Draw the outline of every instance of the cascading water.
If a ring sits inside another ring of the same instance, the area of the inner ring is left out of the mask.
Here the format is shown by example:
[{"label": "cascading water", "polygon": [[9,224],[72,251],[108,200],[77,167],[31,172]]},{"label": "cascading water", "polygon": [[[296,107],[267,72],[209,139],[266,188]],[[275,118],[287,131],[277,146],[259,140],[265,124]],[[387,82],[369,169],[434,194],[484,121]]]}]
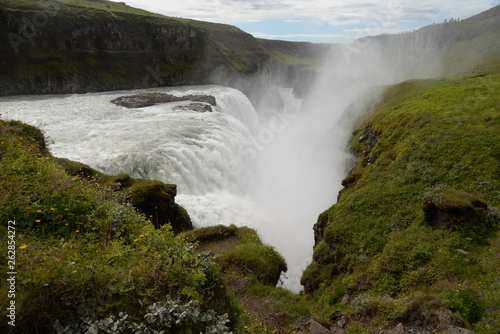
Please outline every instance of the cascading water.
[{"label": "cascading water", "polygon": [[[312,255],[312,225],[318,213],[328,205],[331,195],[322,206],[313,208],[309,216],[303,214],[305,204],[312,201],[306,189],[315,172],[307,172],[311,157],[303,154],[309,150],[304,140],[296,139],[296,132],[300,130],[305,115],[300,115],[298,104],[289,91],[283,91],[283,96],[288,99],[288,106],[282,114],[278,114],[266,125],[259,124],[258,116],[247,98],[238,90],[217,86],[192,86],[183,87],[73,95],[6,97],[0,99],[4,118],[20,120],[43,129],[49,140],[50,149],[54,155],[82,162],[109,174],[127,173],[134,177],[151,178],[178,185],[177,202],[187,209],[197,227],[221,224],[246,225],[257,229],[265,241],[276,247],[285,257],[292,271],[286,286],[296,291],[300,290],[299,276]],[[137,109],[129,109],[114,105],[110,101],[119,96],[136,94],[151,91],[167,92],[174,95],[203,94],[214,95],[218,101],[215,112],[200,113],[174,107],[181,105],[187,107],[189,102],[166,103]],[[307,164],[296,164],[296,158],[304,159]]]},{"label": "cascading water", "polygon": [[[261,125],[254,109],[246,97],[238,90],[217,86],[192,86],[184,87],[72,95],[8,97],[0,99],[4,117],[23,121],[43,129],[49,141],[53,155],[82,162],[109,174],[127,173],[134,177],[151,178],[178,185],[177,202],[186,208],[196,227],[224,224],[244,225],[256,228],[265,241],[276,247],[285,257],[290,269],[284,285],[294,291],[300,291],[299,277],[311,257],[313,242],[312,226],[318,214],[332,203],[337,191],[331,178],[330,164],[325,164],[318,152],[326,132],[317,126],[325,120],[300,111],[300,101],[293,98],[289,90],[281,90],[287,106],[284,111],[271,117],[268,124]],[[129,109],[111,104],[113,98],[150,91],[167,92],[174,95],[203,94],[215,95],[217,102],[216,112],[202,113],[174,108],[180,105],[187,107],[189,102],[166,103],[137,109]],[[313,184],[329,184],[320,191]]]},{"label": "cascading water", "polygon": [[[274,246],[287,260],[289,271],[283,278],[283,285],[293,291],[300,291],[300,275],[312,258],[313,238],[312,227],[319,214],[335,202],[343,177],[347,174],[346,163],[349,156],[345,151],[353,119],[376,101],[381,90],[372,90],[377,86],[394,83],[409,77],[412,72],[424,77],[427,73],[407,62],[402,66],[394,66],[394,61],[386,57],[380,46],[374,44],[349,56],[334,54],[321,71],[325,75],[318,80],[304,104],[293,98],[290,90],[280,90],[286,106],[282,112],[266,112],[266,122],[259,122],[259,117],[246,97],[237,90],[219,86],[196,86],[59,96],[0,97],[0,107],[5,118],[20,120],[43,129],[50,140],[50,149],[54,155],[82,162],[109,174],[127,173],[134,177],[151,178],[178,185],[177,202],[186,208],[197,227],[221,224],[254,227],[265,241]],[[189,110],[189,101],[162,104],[135,109],[120,107],[109,102],[117,97],[151,91],[164,92],[175,95],[204,94],[216,96],[217,103],[216,112],[200,113]],[[351,117],[345,117],[345,110],[349,107]],[[376,94],[365,94],[368,88]],[[402,72],[394,68],[405,68]]]}]

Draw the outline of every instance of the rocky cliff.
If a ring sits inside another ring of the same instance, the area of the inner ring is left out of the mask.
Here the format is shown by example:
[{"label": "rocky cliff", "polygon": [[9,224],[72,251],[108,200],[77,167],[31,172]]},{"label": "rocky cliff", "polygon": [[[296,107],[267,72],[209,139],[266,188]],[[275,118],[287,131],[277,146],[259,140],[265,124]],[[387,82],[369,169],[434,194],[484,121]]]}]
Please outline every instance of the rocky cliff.
[{"label": "rocky cliff", "polygon": [[69,2],[64,0],[40,1],[9,1],[0,3],[0,95],[59,93],[76,93],[173,85],[210,84],[225,84],[241,89],[251,97],[263,92],[262,82],[290,82],[290,77],[296,77],[301,68],[318,62],[318,56],[328,47],[304,43],[293,43],[259,40],[233,26],[162,16],[133,8],[124,4],[100,0],[82,0]]}]

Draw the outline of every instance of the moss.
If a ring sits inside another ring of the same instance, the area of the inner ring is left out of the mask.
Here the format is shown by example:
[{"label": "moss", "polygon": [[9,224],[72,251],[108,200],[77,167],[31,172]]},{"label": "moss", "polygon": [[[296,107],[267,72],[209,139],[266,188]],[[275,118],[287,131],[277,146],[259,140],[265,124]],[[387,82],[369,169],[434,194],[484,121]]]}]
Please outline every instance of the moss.
[{"label": "moss", "polygon": [[429,191],[424,194],[424,201],[422,205],[425,214],[424,221],[431,225],[441,229],[457,230],[468,226],[477,229],[486,227],[487,219],[487,211],[488,207],[486,203],[477,197],[471,194],[453,189],[438,189],[440,190]]},{"label": "moss", "polygon": [[183,233],[182,236],[188,240],[199,242],[201,245],[215,242],[234,237],[236,237],[238,232],[238,228],[234,225],[228,226],[220,225],[215,226],[200,228],[190,231]]},{"label": "moss", "polygon": [[[351,138],[351,148],[360,155],[353,170],[346,179],[338,203],[321,215],[315,228],[317,244],[314,253],[314,261],[304,272],[302,282],[313,301],[315,314],[326,319],[330,310],[337,305],[339,297],[332,287],[344,285],[346,277],[360,277],[366,272],[366,285],[360,290],[347,288],[349,302],[341,307],[352,312],[363,294],[372,297],[374,307],[366,308],[364,323],[377,323],[390,329],[396,325],[389,322],[395,319],[402,320],[412,312],[401,310],[398,315],[385,307],[384,296],[396,300],[403,298],[416,298],[421,293],[438,296],[442,307],[445,302],[444,291],[460,290],[464,282],[470,282],[476,296],[481,295],[483,299],[464,302],[463,317],[482,323],[482,317],[487,317],[482,328],[488,328],[489,315],[483,307],[493,307],[499,295],[498,288],[488,282],[493,281],[498,264],[492,265],[492,252],[498,248],[498,224],[492,223],[499,201],[498,194],[500,169],[498,131],[499,126],[500,62],[487,64],[481,76],[469,74],[462,77],[430,80],[413,80],[388,87],[379,105],[361,119]],[[482,305],[478,314],[468,315],[466,309],[476,302]]]},{"label": "moss", "polygon": [[[153,303],[170,298],[179,302],[198,301],[204,311],[213,310],[217,315],[228,314],[235,329],[242,310],[228,292],[218,265],[207,256],[196,253],[192,245],[175,236],[169,225],[157,229],[122,198],[117,197],[117,191],[106,186],[118,181],[126,183],[132,181],[128,175],[102,176],[82,164],[52,157],[43,149],[41,132],[17,122],[0,122],[0,207],[0,220],[15,221],[16,235],[15,241],[16,265],[19,269],[16,278],[16,332],[53,332],[56,322],[79,333],[84,319],[98,320],[124,311],[131,321],[142,322],[149,306]],[[134,179],[146,198],[151,181]],[[7,273],[1,275],[0,288],[8,290]],[[11,333],[11,327],[4,321],[0,326],[0,332]],[[175,188],[164,186],[157,188],[174,196]],[[7,223],[0,227],[0,234],[7,236]],[[3,243],[1,249],[7,255],[7,243]],[[9,303],[6,294],[0,303]],[[6,307],[0,315],[6,317]],[[5,257],[0,263],[7,265]]]},{"label": "moss", "polygon": [[314,247],[313,260],[321,264],[326,264],[331,263],[332,260],[331,255],[331,250],[329,245],[324,241],[322,241]]},{"label": "moss", "polygon": [[165,184],[159,181],[131,178],[128,174],[108,175],[101,173],[82,163],[77,162],[62,158],[53,159],[70,175],[76,176],[99,183],[104,186],[112,190],[112,194],[122,201],[129,202],[138,210],[149,218],[156,228],[158,228],[166,224],[170,224],[174,232],[179,232],[192,229],[192,223],[187,211],[175,202],[176,190],[176,186],[171,184]]},{"label": "moss", "polygon": [[54,158],[57,163],[70,175],[83,177],[87,179],[96,178],[99,174],[99,172],[85,164],[64,158]]},{"label": "moss", "polygon": [[243,243],[231,249],[224,254],[222,262],[224,268],[235,268],[246,276],[247,275],[255,276],[261,282],[274,286],[278,283],[281,273],[286,271],[287,269],[286,263],[282,256],[277,253],[271,246],[261,245],[250,243]]},{"label": "moss", "polygon": [[181,237],[187,240],[199,243],[200,250],[214,254],[223,269],[231,275],[235,275],[241,277],[252,277],[263,283],[274,286],[277,284],[282,272],[287,270],[286,262],[280,254],[275,251],[273,247],[263,244],[257,234],[255,230],[245,227],[227,226],[219,225],[217,226],[206,227],[182,233]]},{"label": "moss", "polygon": [[176,186],[165,184],[159,181],[147,180],[141,180],[132,184],[126,189],[132,198],[131,202],[133,206],[150,218],[156,228],[166,224],[170,224],[175,232],[192,229],[192,223],[188,214],[185,210],[174,202],[176,191]]}]

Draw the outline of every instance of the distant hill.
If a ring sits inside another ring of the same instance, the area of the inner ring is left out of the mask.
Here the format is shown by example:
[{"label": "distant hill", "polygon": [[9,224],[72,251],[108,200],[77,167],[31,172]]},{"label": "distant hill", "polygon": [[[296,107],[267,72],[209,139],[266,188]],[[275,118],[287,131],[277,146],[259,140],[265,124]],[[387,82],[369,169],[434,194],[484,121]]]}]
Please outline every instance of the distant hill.
[{"label": "distant hill", "polygon": [[[245,83],[241,78],[257,80],[283,80],[277,77],[283,73],[288,80],[302,68],[319,63],[319,56],[327,50],[327,46],[306,43],[260,40],[233,26],[164,16],[131,7],[126,4],[101,0],[55,0],[47,1],[23,0],[4,0],[0,4],[0,95],[59,93],[81,93],[85,92],[173,85],[208,84],[227,84],[241,89],[251,97],[254,90],[263,85]],[[263,96],[269,93],[262,89]]]}]

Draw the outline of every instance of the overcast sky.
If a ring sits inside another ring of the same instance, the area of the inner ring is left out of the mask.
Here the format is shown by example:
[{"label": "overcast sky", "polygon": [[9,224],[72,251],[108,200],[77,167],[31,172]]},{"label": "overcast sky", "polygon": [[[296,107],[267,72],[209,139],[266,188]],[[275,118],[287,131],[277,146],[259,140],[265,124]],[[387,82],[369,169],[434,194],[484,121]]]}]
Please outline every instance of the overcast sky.
[{"label": "overcast sky", "polygon": [[440,23],[447,19],[464,19],[479,13],[499,4],[500,0],[318,0],[314,1],[298,0],[208,0],[113,0],[124,1],[129,5],[169,16],[181,17],[213,22],[226,23],[236,26],[256,37],[297,41],[340,43],[352,42],[354,39],[368,35],[376,35],[384,33],[397,33],[403,31],[410,31],[434,23]]}]

